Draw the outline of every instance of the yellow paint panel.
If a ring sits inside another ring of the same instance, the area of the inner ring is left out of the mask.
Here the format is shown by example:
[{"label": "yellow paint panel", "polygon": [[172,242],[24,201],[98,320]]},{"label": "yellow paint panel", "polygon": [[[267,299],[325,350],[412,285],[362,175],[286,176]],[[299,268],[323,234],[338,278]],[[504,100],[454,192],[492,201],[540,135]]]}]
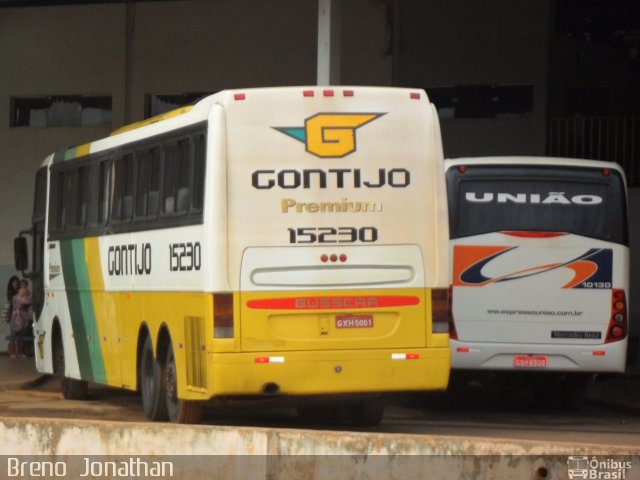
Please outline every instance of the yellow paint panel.
[{"label": "yellow paint panel", "polygon": [[110,136],[116,135],[158,122],[189,112],[193,107],[191,106],[185,106],[187,107],[182,107],[163,114],[158,115],[142,121],[133,123],[122,127],[112,132]]},{"label": "yellow paint panel", "polygon": [[81,157],[89,154],[90,153],[91,143],[85,143],[87,144],[80,145],[76,147],[76,155],[77,157]]}]

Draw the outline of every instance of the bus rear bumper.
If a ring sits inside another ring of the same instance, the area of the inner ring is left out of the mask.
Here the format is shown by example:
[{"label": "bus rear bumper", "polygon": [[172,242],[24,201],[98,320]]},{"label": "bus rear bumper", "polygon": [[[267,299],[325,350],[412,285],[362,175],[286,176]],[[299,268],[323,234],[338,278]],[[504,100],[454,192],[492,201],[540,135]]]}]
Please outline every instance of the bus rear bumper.
[{"label": "bus rear bumper", "polygon": [[355,351],[271,352],[208,354],[208,391],[211,397],[240,395],[257,396],[281,394],[286,395],[306,395],[443,390],[447,388],[450,366],[450,352],[448,348],[431,348],[427,349]]},{"label": "bus rear bumper", "polygon": [[[627,341],[620,341],[606,344],[592,345],[573,345],[513,344],[473,342],[450,340],[453,369],[482,370],[551,371],[597,373],[603,372],[620,373],[625,371]],[[527,363],[527,356],[533,361]]]}]

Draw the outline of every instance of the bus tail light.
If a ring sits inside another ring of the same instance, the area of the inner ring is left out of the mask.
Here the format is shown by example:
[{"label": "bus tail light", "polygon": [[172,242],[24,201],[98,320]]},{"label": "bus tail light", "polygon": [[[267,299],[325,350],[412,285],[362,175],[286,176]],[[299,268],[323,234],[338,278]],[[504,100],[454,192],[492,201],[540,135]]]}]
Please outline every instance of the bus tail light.
[{"label": "bus tail light", "polygon": [[234,319],[233,294],[223,293],[225,294],[214,294],[214,338],[234,338]]},{"label": "bus tail light", "polygon": [[449,335],[450,339],[458,340],[458,336],[454,321],[452,304],[453,302],[453,286],[451,285],[448,291],[448,315],[449,331]]},{"label": "bus tail light", "polygon": [[432,333],[445,333],[449,332],[450,318],[450,290],[445,288],[436,288],[431,290],[432,322]]},{"label": "bus tail light", "polygon": [[611,308],[611,315],[609,324],[607,329],[607,333],[605,343],[609,343],[627,338],[627,308],[625,291],[621,289],[612,289]]}]

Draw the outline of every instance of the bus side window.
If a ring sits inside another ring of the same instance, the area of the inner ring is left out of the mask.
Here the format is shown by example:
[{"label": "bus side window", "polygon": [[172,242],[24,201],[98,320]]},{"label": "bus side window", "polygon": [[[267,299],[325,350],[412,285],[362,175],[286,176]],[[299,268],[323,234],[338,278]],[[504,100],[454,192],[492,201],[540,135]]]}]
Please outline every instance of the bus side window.
[{"label": "bus side window", "polygon": [[87,178],[88,166],[81,166],[83,167],[73,169],[68,172],[69,182],[68,222],[71,227],[80,228],[84,228],[86,223],[87,209]]},{"label": "bus side window", "polygon": [[56,230],[62,232],[66,228],[67,212],[68,190],[69,190],[68,183],[68,172],[62,171],[58,172],[56,212],[56,223],[55,221]]},{"label": "bus side window", "polygon": [[134,175],[134,157],[132,153],[128,153],[115,160],[114,199],[112,215],[115,220],[128,221],[132,218],[133,212]]},{"label": "bus side window", "polygon": [[109,200],[111,185],[111,170],[109,161],[103,161],[99,163],[98,183],[98,202],[97,223],[100,225],[105,225],[108,219],[109,205]]},{"label": "bus side window", "polygon": [[149,185],[150,173],[150,167],[149,152],[145,149],[136,152],[137,174],[136,199],[135,206],[135,214],[136,218],[143,218],[147,216],[148,206]]},{"label": "bus side window", "polygon": [[190,207],[189,185],[190,177],[190,169],[192,153],[191,142],[189,138],[178,140],[177,147],[178,158],[177,161],[177,179],[176,210],[177,213],[184,213],[188,211]]},{"label": "bus side window", "polygon": [[152,147],[150,148],[145,148],[137,152],[136,156],[137,166],[137,180],[135,217],[143,219],[157,217],[159,207],[159,194],[160,162],[160,151],[159,147]]},{"label": "bus side window", "polygon": [[166,214],[173,214],[175,210],[175,195],[177,163],[177,149],[176,145],[172,143],[164,146],[163,190],[162,199],[162,212]]},{"label": "bus side window", "polygon": [[194,147],[193,170],[193,186],[192,203],[191,208],[195,211],[201,211],[204,203],[205,168],[205,138],[204,134],[198,134],[193,138]]}]

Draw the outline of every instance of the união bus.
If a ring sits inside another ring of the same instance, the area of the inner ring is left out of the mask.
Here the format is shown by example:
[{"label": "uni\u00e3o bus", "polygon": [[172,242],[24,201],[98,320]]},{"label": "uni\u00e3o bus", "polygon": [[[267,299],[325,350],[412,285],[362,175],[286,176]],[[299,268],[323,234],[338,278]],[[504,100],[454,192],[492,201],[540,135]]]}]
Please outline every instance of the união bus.
[{"label": "uni\u00e3o bus", "polygon": [[451,341],[454,376],[464,373],[510,373],[534,386],[539,397],[557,403],[577,403],[584,395],[586,385],[594,373],[624,372],[628,333],[629,256],[625,176],[620,166],[608,162],[559,158],[523,157],[480,157],[446,160],[446,175],[450,210],[452,307],[453,323]]}]

